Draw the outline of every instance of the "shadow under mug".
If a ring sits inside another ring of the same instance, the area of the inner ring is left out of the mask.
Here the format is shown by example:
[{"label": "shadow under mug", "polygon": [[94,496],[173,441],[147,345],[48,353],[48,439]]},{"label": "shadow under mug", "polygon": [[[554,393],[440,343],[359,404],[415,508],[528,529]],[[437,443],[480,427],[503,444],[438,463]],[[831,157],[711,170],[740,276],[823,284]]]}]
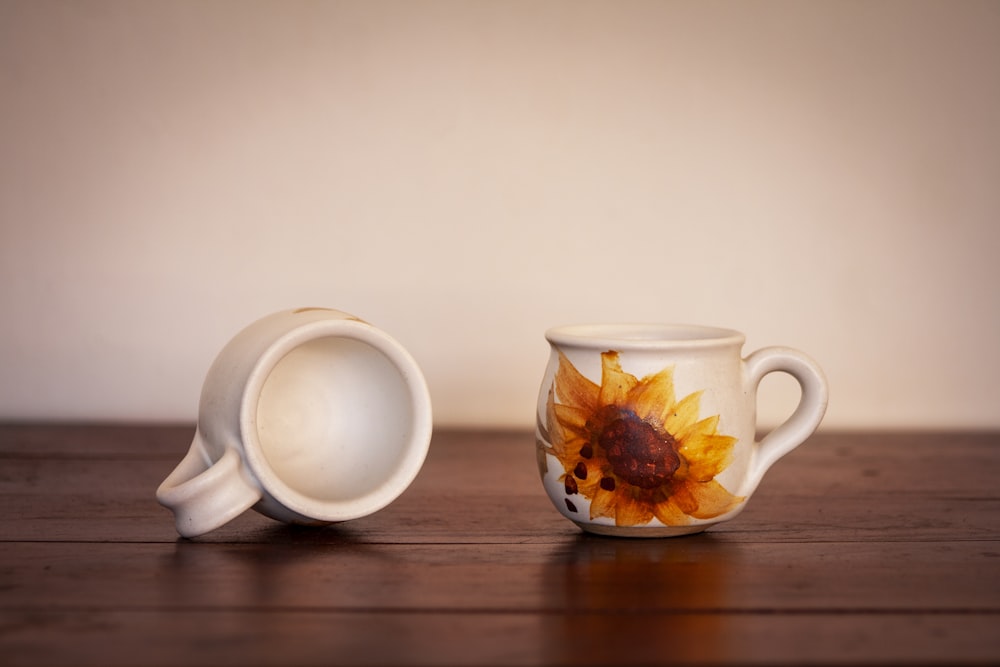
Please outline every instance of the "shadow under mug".
[{"label": "shadow under mug", "polygon": [[269,517],[289,523],[319,525],[364,517],[390,504],[409,486],[423,465],[429,446],[432,427],[431,403],[425,380],[415,361],[399,343],[375,327],[344,312],[321,308],[305,308],[271,314],[247,326],[224,347],[209,369],[202,388],[196,433],[187,454],[156,491],[157,500],[174,513],[177,531],[190,538],[217,529],[251,507]]},{"label": "shadow under mug", "polygon": [[[767,347],[741,358],[744,335],[733,330],[684,325],[579,325],[551,329],[545,333],[552,350],[538,396],[536,437],[538,464],[545,490],[559,512],[588,532],[610,535],[654,537],[694,533],[738,515],[770,466],[809,437],[821,422],[828,402],[828,386],[820,367],[804,353],[785,347]],[[791,416],[761,440],[756,442],[756,390],[763,376],[776,371],[791,374],[802,389],[799,404]]]}]

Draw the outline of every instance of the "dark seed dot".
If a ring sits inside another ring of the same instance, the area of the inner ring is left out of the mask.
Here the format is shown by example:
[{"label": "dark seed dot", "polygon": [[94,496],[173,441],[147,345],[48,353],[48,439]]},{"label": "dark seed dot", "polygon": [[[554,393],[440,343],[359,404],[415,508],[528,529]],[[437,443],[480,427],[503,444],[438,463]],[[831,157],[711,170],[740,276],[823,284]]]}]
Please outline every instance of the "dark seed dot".
[{"label": "dark seed dot", "polygon": [[605,477],[600,480],[600,487],[607,491],[614,491],[616,487],[616,484],[614,479],[610,477]]},{"label": "dark seed dot", "polygon": [[567,505],[568,510],[575,513],[578,511],[576,507],[569,499],[565,499],[566,507]]},{"label": "dark seed dot", "polygon": [[578,462],[574,470],[574,475],[581,480],[585,480],[587,477],[587,470],[586,465],[582,462]]},{"label": "dark seed dot", "polygon": [[572,495],[578,493],[578,488],[576,480],[571,476],[566,475],[565,480],[565,490],[568,495]]},{"label": "dark seed dot", "polygon": [[586,444],[581,448],[579,452],[580,456],[586,459],[589,459],[593,457],[593,449],[590,444]]}]

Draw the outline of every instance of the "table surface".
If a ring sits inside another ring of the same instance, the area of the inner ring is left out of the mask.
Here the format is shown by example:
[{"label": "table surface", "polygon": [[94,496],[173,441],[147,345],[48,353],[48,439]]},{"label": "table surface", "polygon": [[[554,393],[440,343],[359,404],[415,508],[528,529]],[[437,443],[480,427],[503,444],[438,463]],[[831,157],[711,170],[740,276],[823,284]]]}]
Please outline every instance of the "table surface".
[{"label": "table surface", "polygon": [[438,430],[419,478],[394,504],[372,516],[323,528],[288,527],[250,511],[201,539],[178,539],[171,515],[154,501],[154,489],[186,452],[194,428],[188,426],[0,424],[0,663],[7,665],[452,665],[827,664],[876,663],[967,664],[1000,663],[1000,433],[819,433],[774,466],[741,515],[700,535],[647,540],[588,536],[556,512],[540,488],[532,432]]}]

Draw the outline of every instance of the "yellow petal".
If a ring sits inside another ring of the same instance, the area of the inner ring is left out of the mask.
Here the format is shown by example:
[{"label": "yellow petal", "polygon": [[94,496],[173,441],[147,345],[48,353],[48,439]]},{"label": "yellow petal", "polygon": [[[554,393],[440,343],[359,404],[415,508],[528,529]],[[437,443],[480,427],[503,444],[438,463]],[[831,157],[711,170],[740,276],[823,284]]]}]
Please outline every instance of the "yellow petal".
[{"label": "yellow petal", "polygon": [[554,454],[561,460],[565,457],[567,434],[566,430],[561,424],[556,415],[556,405],[554,402],[554,391],[550,389],[546,406],[546,420],[547,428],[543,428],[539,424],[539,430],[549,443]]},{"label": "yellow petal", "polygon": [[545,422],[543,425],[539,419],[538,427],[541,434],[548,442],[552,443],[554,435],[553,432],[558,430],[556,427],[557,422],[555,416],[554,405],[554,388],[550,387],[547,398],[545,417]]},{"label": "yellow petal", "polygon": [[598,385],[583,376],[561,352],[559,352],[559,363],[554,382],[559,399],[562,404],[578,408],[590,413],[594,412],[598,407],[598,399],[600,391]]},{"label": "yellow petal", "polygon": [[685,433],[678,433],[677,436],[681,438],[688,434],[697,433],[715,433],[719,426],[719,415],[712,415],[690,425]]},{"label": "yellow petal", "polygon": [[616,504],[615,521],[617,526],[630,526],[647,524],[654,516],[653,511],[649,503],[643,500],[635,498],[627,493],[620,493]]},{"label": "yellow petal", "polygon": [[614,517],[616,513],[617,497],[614,491],[608,491],[598,487],[591,501],[590,518],[593,519],[601,517]]},{"label": "yellow petal", "polygon": [[699,391],[690,394],[666,411],[661,420],[664,430],[673,435],[683,433],[690,426],[697,421],[700,405],[700,397],[703,392]]},{"label": "yellow petal", "polygon": [[674,407],[675,398],[672,379],[673,373],[673,367],[662,370],[658,373],[649,375],[642,379],[629,393],[625,401],[634,413],[644,420],[652,419],[661,427],[663,415]]},{"label": "yellow petal", "polygon": [[697,498],[692,492],[690,487],[694,484],[681,483],[675,486],[670,496],[670,500],[677,509],[686,515],[693,516],[698,510],[698,502]]},{"label": "yellow petal", "polygon": [[547,474],[548,470],[547,457],[546,455],[549,448],[545,444],[541,439],[536,439],[536,462],[543,477]]},{"label": "yellow petal", "polygon": [[[551,446],[552,453],[558,457],[565,467],[571,461],[575,461],[581,447],[588,442],[587,436],[571,425],[576,418],[570,413],[576,409],[554,403],[554,392],[550,391],[546,411],[548,441]],[[566,422],[570,422],[570,426],[566,426]],[[544,433],[540,425],[539,430]]]},{"label": "yellow petal", "polygon": [[614,405],[624,405],[630,391],[638,384],[638,380],[632,375],[624,372],[620,365],[618,352],[614,351],[602,352],[602,379],[599,396],[599,406]]},{"label": "yellow petal", "polygon": [[587,437],[586,423],[591,414],[583,409],[571,406],[557,404],[552,407],[554,415],[559,424],[565,429],[571,431],[581,437]]},{"label": "yellow petal", "polygon": [[737,438],[718,434],[707,434],[695,432],[688,435],[679,449],[681,454],[688,461],[688,468],[687,477],[695,481],[702,482],[710,480],[724,470],[731,461],[732,450]]},{"label": "yellow petal", "polygon": [[674,526],[687,525],[690,521],[689,517],[669,498],[664,501],[656,504],[653,507],[654,516],[667,526]]},{"label": "yellow petal", "polygon": [[744,499],[731,494],[720,484],[713,479],[707,482],[693,483],[684,485],[689,495],[694,501],[695,507],[690,511],[685,512],[691,516],[701,519],[708,519],[717,517],[734,509],[742,503]]},{"label": "yellow petal", "polygon": [[717,426],[719,419],[719,415],[714,415],[693,423],[683,430],[674,434],[675,438],[680,442],[691,436],[698,433],[705,434],[713,434],[717,432]]},{"label": "yellow petal", "polygon": [[558,439],[558,444],[553,443],[552,451],[560,460],[567,469],[571,470],[580,459],[579,452],[582,447],[588,443],[588,440],[564,432],[562,437]]},{"label": "yellow petal", "polygon": [[[564,461],[564,465],[568,475],[572,475],[575,479],[579,492],[588,498],[592,498],[597,494],[600,489],[599,484],[602,474],[599,462],[592,459],[583,459],[578,456],[578,447],[571,450],[572,459],[568,462]],[[585,474],[582,478],[576,474],[580,465]]]}]

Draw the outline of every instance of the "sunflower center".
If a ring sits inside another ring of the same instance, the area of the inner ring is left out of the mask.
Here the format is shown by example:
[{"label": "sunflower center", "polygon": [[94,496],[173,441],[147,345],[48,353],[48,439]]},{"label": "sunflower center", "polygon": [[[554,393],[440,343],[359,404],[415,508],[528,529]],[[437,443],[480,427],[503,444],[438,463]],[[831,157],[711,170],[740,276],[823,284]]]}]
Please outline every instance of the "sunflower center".
[{"label": "sunflower center", "polygon": [[660,431],[630,411],[624,411],[616,418],[605,424],[598,437],[598,442],[605,451],[613,472],[620,478],[628,483],[643,489],[651,489],[661,485],[670,479],[681,463],[676,450],[676,440],[668,433]]}]

